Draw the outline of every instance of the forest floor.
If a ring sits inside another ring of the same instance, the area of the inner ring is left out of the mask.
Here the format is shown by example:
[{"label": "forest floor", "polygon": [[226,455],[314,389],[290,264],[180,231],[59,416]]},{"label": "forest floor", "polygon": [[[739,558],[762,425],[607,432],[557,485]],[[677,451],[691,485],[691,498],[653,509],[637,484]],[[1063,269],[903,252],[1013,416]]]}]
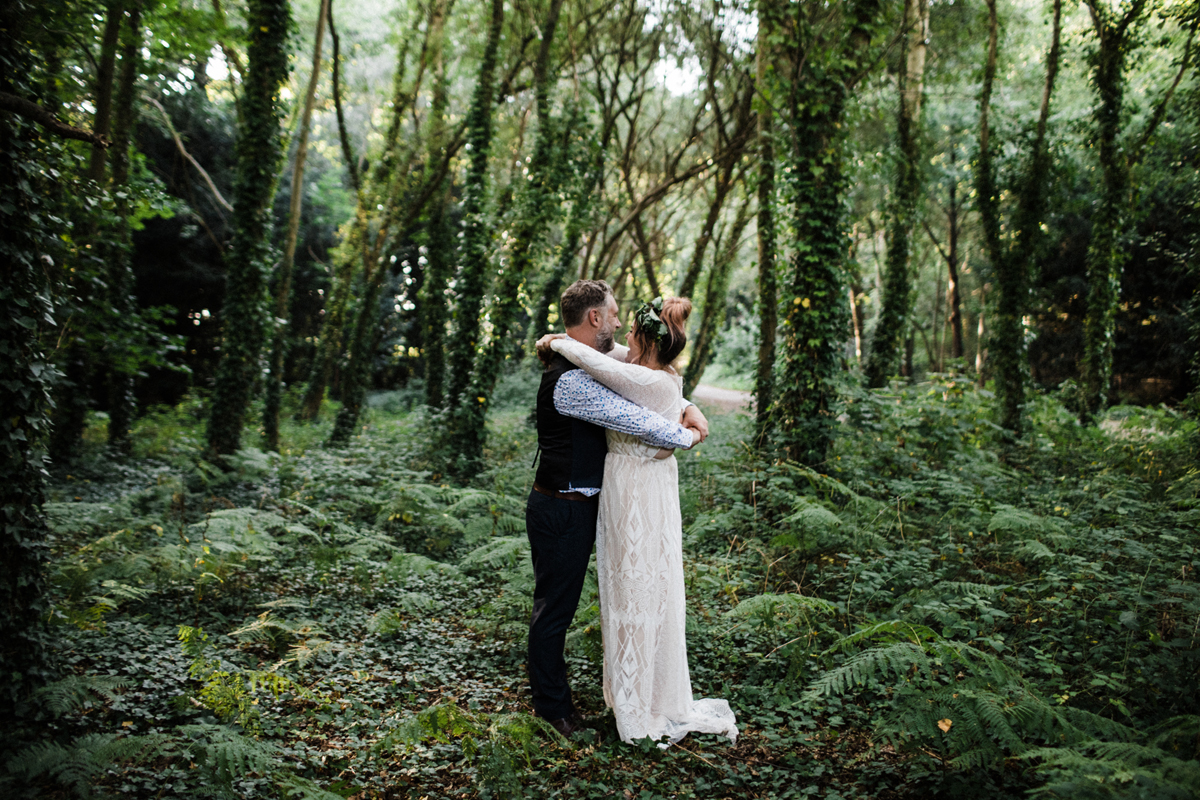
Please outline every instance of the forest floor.
[{"label": "forest floor", "polygon": [[[52,475],[47,511],[53,531],[51,644],[59,674],[7,745],[0,789],[14,796],[231,797],[829,798],[1015,797],[1055,779],[1053,758],[1029,764],[1021,754],[1068,729],[1117,740],[1194,710],[1198,621],[1196,489],[1185,466],[1195,425],[1168,411],[1114,410],[1111,430],[1080,431],[1056,405],[1042,405],[1030,443],[1001,461],[987,431],[986,395],[956,379],[851,396],[828,473],[756,461],[746,448],[751,417],[708,405],[713,436],[693,453],[680,454],[690,666],[695,694],[728,698],[739,717],[738,742],[700,734],[662,752],[653,742],[621,744],[602,698],[596,586],[591,576],[568,641],[568,666],[589,729],[569,742],[532,716],[523,653],[532,579],[522,521],[535,436],[527,420],[532,378],[507,378],[489,429],[488,468],[462,484],[437,472],[437,422],[415,405],[416,392],[375,394],[364,431],[344,450],[320,447],[330,424],[286,425],[282,455],[246,449],[221,469],[199,458],[203,414],[197,403],[153,412],[135,427],[136,458],[114,461],[104,455],[102,419],[89,429],[90,455]],[[1001,696],[999,721],[979,709]]]}]

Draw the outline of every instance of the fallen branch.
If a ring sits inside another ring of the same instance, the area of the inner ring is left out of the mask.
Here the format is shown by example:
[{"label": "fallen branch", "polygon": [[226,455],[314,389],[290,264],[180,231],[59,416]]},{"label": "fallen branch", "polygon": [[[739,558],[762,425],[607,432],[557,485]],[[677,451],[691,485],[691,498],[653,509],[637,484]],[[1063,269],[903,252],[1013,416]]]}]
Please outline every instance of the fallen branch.
[{"label": "fallen branch", "polygon": [[53,133],[64,138],[87,142],[102,148],[107,148],[110,144],[109,140],[105,137],[86,130],[69,125],[60,121],[49,111],[36,103],[6,92],[0,92],[0,110],[10,112],[34,121]]},{"label": "fallen branch", "polygon": [[232,213],[233,208],[223,197],[206,171],[186,149],[169,116],[164,107],[156,100],[152,98],[146,98],[148,102],[158,109],[181,155],[194,167],[204,180],[214,198],[219,205]]}]

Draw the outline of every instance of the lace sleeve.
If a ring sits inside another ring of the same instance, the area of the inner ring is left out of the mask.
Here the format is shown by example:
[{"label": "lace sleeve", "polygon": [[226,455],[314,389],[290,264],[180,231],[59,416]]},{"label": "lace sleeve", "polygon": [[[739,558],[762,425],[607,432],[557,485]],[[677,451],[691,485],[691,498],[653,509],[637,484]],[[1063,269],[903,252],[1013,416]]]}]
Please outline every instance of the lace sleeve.
[{"label": "lace sleeve", "polygon": [[679,392],[678,386],[670,374],[662,370],[654,370],[635,364],[628,364],[614,360],[583,344],[567,338],[553,340],[551,348],[593,376],[596,380],[634,403],[662,414],[677,410],[675,406]]}]

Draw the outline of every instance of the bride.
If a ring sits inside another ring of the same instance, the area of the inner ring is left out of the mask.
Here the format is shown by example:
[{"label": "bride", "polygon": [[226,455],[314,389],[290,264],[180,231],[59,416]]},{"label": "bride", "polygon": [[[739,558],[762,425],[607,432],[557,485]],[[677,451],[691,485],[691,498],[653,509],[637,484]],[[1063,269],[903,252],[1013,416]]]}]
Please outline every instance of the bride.
[{"label": "bride", "polygon": [[[602,633],[604,645],[603,690],[606,704],[613,709],[619,734],[626,743],[645,737],[679,742],[688,732],[719,733],[737,740],[736,719],[726,699],[692,699],[685,638],[685,598],[677,463],[671,450],[656,450],[630,435],[608,430],[603,487],[600,498],[596,545]],[[682,397],[682,378],[670,365],[686,345],[685,324],[692,305],[686,298],[658,298],[640,307],[626,339],[630,350],[624,364],[569,338],[555,338],[549,346],[598,380],[633,402],[671,419],[679,419],[685,404]]]}]

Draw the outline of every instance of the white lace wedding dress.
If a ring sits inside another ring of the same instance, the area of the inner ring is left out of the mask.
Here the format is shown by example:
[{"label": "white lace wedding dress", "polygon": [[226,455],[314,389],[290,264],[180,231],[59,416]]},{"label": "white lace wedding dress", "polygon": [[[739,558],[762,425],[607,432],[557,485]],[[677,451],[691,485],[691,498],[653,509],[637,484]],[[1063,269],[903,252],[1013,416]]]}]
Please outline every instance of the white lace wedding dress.
[{"label": "white lace wedding dress", "polygon": [[[726,699],[693,699],[685,639],[685,591],[682,558],[682,531],[676,458],[654,459],[657,450],[630,435],[607,430],[608,449],[599,508],[596,547],[602,631],[604,647],[603,691],[606,704],[613,709],[619,734],[626,743],[646,736],[678,742],[689,732],[716,733],[737,741],[736,719]],[[569,339],[554,340],[552,348],[626,398],[669,419],[679,421],[684,405],[679,374],[615,361],[589,347]]]}]

